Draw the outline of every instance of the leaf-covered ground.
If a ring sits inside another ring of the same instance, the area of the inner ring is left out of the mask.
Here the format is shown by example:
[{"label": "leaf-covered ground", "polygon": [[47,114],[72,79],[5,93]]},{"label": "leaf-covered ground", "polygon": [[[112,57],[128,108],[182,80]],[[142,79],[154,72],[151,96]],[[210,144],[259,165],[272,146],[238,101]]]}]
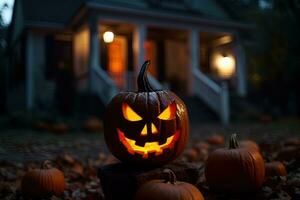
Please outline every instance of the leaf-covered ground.
[{"label": "leaf-covered ground", "polygon": [[[97,169],[102,166],[114,162],[118,162],[109,152],[106,148],[102,133],[89,133],[71,129],[66,134],[56,134],[51,131],[42,131],[18,128],[0,128],[0,199],[23,199],[20,189],[20,183],[24,173],[31,169],[39,167],[44,160],[51,160],[53,164],[64,172],[65,177],[67,184],[67,188],[61,197],[57,197],[53,196],[52,199],[104,199],[101,189],[100,182],[97,176]],[[190,142],[184,154],[180,159],[188,160],[203,165],[209,153],[215,149],[226,145],[230,134],[235,133],[239,134],[240,140],[249,138],[258,142],[265,160],[269,162],[273,160],[280,160],[285,164],[288,173],[288,177],[273,177],[268,179],[261,190],[251,196],[237,197],[233,197],[223,194],[217,194],[210,192],[205,182],[204,175],[200,176],[197,186],[207,199],[300,199],[300,126],[299,121],[289,121],[291,120],[267,124],[259,123],[252,123],[236,124],[225,127],[215,124],[203,124],[193,125],[191,131]],[[219,145],[208,144],[195,155],[191,153],[197,144],[205,142],[212,134],[218,134],[225,137],[225,144]],[[291,147],[295,147],[299,151],[288,152],[284,152]]]}]

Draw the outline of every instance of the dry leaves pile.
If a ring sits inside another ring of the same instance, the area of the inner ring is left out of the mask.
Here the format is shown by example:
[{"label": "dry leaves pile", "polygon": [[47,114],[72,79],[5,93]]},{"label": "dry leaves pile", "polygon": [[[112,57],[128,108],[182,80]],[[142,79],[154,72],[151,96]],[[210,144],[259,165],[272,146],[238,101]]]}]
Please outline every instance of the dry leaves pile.
[{"label": "dry leaves pile", "polygon": [[[67,188],[64,193],[62,197],[57,197],[53,196],[51,199],[87,200],[91,200],[104,199],[101,189],[99,180],[97,177],[97,170],[100,166],[113,163],[118,161],[112,156],[100,153],[98,159],[94,160],[90,159],[83,161],[77,159],[73,156],[69,154],[64,154],[57,157],[53,162],[57,168],[61,169],[64,173],[67,184]],[[26,172],[31,169],[39,168],[41,163],[37,162],[17,163],[8,162],[2,161],[0,164],[0,199],[23,199],[20,188],[21,179]]]},{"label": "dry leaves pile", "polygon": [[[267,178],[263,187],[257,194],[252,194],[251,199],[300,199],[300,139],[291,138],[285,140],[275,141],[264,140],[259,143],[260,150],[266,162],[278,160],[283,162],[286,167],[288,175],[285,177],[276,176]],[[100,152],[97,159],[93,159],[89,158],[83,159],[67,153],[58,156],[51,160],[57,168],[61,169],[64,173],[67,184],[67,188],[62,197],[51,197],[51,199],[64,199],[75,200],[80,199],[85,200],[104,199],[99,180],[97,177],[97,169],[102,166],[111,163],[118,162],[113,156]],[[0,161],[0,199],[23,199],[20,189],[20,185],[21,179],[25,172],[31,169],[40,167],[41,162],[14,162]],[[208,156],[214,149],[226,146],[222,137],[215,136],[204,141],[200,140],[195,142],[188,148],[180,159],[200,163],[204,163]],[[217,194],[210,192],[205,182],[203,170],[196,186],[197,186],[208,200],[219,199],[241,199],[236,197],[234,198],[221,194]],[[219,169],[222,170],[222,165]]]},{"label": "dry leaves pile", "polygon": [[[238,196],[232,197],[234,196],[223,194],[217,194],[210,192],[205,180],[204,171],[203,167],[197,186],[204,195],[206,200],[225,199],[251,199],[251,200],[255,199],[262,200],[266,199],[291,200],[296,200],[300,199],[300,138],[291,138],[283,140],[271,141],[267,138],[257,144],[258,145],[266,163],[273,161],[281,161],[285,165],[287,172],[287,176],[279,176],[267,177],[263,186],[256,194],[247,194],[242,197]],[[194,143],[191,148],[188,148],[183,155],[183,159],[193,162],[205,163],[205,161],[210,153],[217,148],[222,148],[228,146],[224,142],[221,135],[214,135],[203,141],[199,141]],[[220,170],[222,170],[222,166],[220,166]]]}]

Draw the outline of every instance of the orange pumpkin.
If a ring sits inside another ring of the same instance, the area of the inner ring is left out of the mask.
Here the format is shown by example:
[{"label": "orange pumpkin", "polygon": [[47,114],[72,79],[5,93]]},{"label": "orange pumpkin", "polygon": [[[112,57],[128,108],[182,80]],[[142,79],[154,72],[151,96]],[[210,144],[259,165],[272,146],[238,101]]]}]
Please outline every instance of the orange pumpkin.
[{"label": "orange pumpkin", "polygon": [[101,121],[97,118],[96,117],[92,117],[85,121],[84,125],[84,129],[89,132],[101,132],[103,127],[102,122],[103,121]]},{"label": "orange pumpkin", "polygon": [[239,142],[239,146],[241,147],[248,148],[253,148],[255,150],[260,151],[260,149],[257,143],[251,140],[243,140]]},{"label": "orange pumpkin", "polygon": [[287,176],[287,172],[285,167],[283,163],[278,161],[272,161],[274,162],[266,163],[265,167],[266,177],[279,176]]},{"label": "orange pumpkin", "polygon": [[267,114],[264,114],[260,116],[260,121],[265,124],[268,124],[272,122],[273,120],[272,116]]},{"label": "orange pumpkin", "polygon": [[56,123],[52,125],[52,131],[57,134],[63,134],[68,132],[70,128],[71,127],[67,124],[63,122],[58,122],[60,123]]},{"label": "orange pumpkin", "polygon": [[129,162],[142,165],[163,165],[177,158],[183,151],[186,145],[188,137],[188,130],[189,126],[187,110],[185,105],[182,100],[173,93],[169,91],[161,90],[157,91],[152,89],[147,77],[146,71],[150,62],[146,61],[141,68],[137,82],[138,88],[138,92],[121,92],[114,97],[107,107],[105,116],[104,129],[105,141],[112,154],[120,160],[124,162]]},{"label": "orange pumpkin", "polygon": [[210,189],[220,191],[231,193],[238,193],[249,192],[260,188],[264,181],[265,175],[265,171],[264,160],[259,152],[250,148],[240,148],[236,138],[236,133],[231,136],[230,142],[229,149],[225,148],[218,149],[211,153],[208,158],[206,163],[205,170],[205,176]]},{"label": "orange pumpkin", "polygon": [[224,136],[217,134],[213,134],[215,135],[212,135],[205,140],[210,144],[215,145],[223,145],[225,142]]},{"label": "orange pumpkin", "polygon": [[42,166],[42,169],[35,169],[30,171],[26,173],[22,179],[21,184],[21,190],[23,195],[28,198],[38,199],[50,197],[50,196],[54,195],[58,196],[62,194],[66,186],[63,173],[59,170],[55,168],[51,167],[51,162],[49,161],[45,161]]},{"label": "orange pumpkin", "polygon": [[35,128],[40,131],[48,131],[50,128],[51,127],[49,123],[43,121],[39,121],[35,124]]},{"label": "orange pumpkin", "polygon": [[284,142],[284,146],[291,146],[300,147],[300,138],[288,138],[290,139],[286,139]]},{"label": "orange pumpkin", "polygon": [[188,149],[184,152],[184,156],[186,160],[190,162],[194,162],[198,160],[198,153],[195,149],[191,148],[189,149]]},{"label": "orange pumpkin", "polygon": [[166,170],[165,172],[169,174],[169,176],[167,180],[154,180],[144,183],[138,190],[136,194],[134,199],[137,200],[191,200],[204,200],[204,198],[200,191],[194,186],[191,184],[184,182],[182,182],[176,181],[176,177],[174,173],[170,170]]},{"label": "orange pumpkin", "polygon": [[197,151],[199,151],[205,149],[205,150],[209,150],[210,146],[208,143],[204,142],[198,142],[192,147]]},{"label": "orange pumpkin", "polygon": [[278,152],[276,156],[276,160],[283,161],[290,161],[294,159],[300,159],[300,145],[299,147],[295,146],[288,146],[283,148],[279,151]]}]

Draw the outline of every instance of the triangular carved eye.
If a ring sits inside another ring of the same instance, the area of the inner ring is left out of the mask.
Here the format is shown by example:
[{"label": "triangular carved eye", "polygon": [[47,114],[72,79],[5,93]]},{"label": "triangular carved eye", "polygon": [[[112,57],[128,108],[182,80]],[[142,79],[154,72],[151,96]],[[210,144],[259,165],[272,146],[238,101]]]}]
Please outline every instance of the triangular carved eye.
[{"label": "triangular carved eye", "polygon": [[129,121],[138,121],[142,120],[142,117],[141,117],[134,111],[133,110],[127,103],[123,103],[122,105],[122,109],[123,115],[125,118],[126,119]]},{"label": "triangular carved eye", "polygon": [[164,120],[170,120],[175,118],[176,110],[176,103],[174,102],[170,104],[158,117],[159,119]]}]

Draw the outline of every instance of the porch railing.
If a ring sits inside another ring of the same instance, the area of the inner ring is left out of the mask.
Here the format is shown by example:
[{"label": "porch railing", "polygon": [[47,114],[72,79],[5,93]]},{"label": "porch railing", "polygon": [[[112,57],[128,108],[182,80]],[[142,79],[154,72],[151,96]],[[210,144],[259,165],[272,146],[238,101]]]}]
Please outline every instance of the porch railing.
[{"label": "porch railing", "polygon": [[[220,86],[210,79],[197,69],[193,69],[193,88],[194,94],[203,100],[211,109],[217,113],[223,124],[228,124],[230,115],[229,108],[229,97],[227,83],[223,82]],[[128,72],[119,77],[115,77],[111,78],[105,71],[99,68],[93,69],[92,77],[93,81],[92,88],[93,92],[97,94],[105,105],[108,103],[114,95],[116,95],[119,89],[132,90],[136,89],[135,86],[136,75],[132,72]],[[153,88],[157,90],[166,89],[161,83],[152,76],[148,74],[148,78]],[[124,81],[123,88],[119,88],[114,80],[115,78]]]},{"label": "porch railing", "polygon": [[193,88],[195,95],[202,99],[211,109],[217,113],[223,124],[228,124],[229,122],[230,115],[229,102],[228,87],[226,82],[223,82],[220,86],[210,79],[205,75],[197,69],[193,69],[193,76],[194,80],[193,85],[194,83]]},{"label": "porch railing", "polygon": [[99,96],[99,97],[104,104],[108,104],[112,97],[118,93],[118,89],[116,85],[112,79],[110,78],[108,74],[99,67],[95,68],[93,68],[92,75],[92,91]]}]

